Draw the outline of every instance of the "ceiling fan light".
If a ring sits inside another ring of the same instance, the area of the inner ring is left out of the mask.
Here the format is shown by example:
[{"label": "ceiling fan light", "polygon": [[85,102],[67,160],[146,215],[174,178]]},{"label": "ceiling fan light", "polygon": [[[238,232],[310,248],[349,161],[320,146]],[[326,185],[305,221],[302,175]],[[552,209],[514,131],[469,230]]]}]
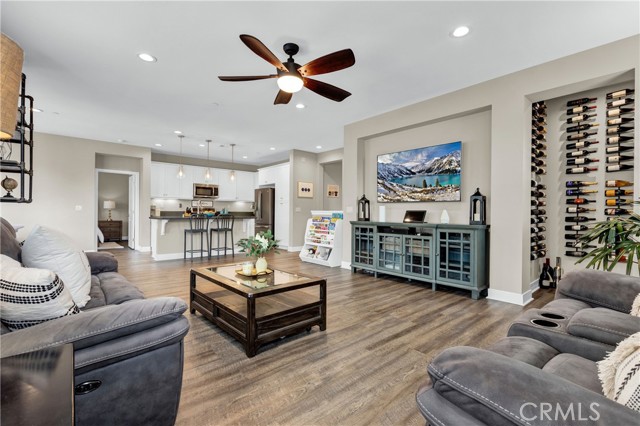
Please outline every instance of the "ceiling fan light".
[{"label": "ceiling fan light", "polygon": [[283,75],[277,79],[277,83],[279,88],[283,91],[289,93],[295,93],[301,90],[303,86],[303,80],[297,76],[289,75]]}]

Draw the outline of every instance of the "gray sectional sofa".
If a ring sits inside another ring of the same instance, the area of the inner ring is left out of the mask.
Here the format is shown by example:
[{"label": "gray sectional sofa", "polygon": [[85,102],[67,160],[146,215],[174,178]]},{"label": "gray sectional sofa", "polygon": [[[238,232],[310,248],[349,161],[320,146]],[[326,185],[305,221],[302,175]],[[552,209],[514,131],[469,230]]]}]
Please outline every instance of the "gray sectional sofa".
[{"label": "gray sectional sofa", "polygon": [[[114,256],[108,253],[87,253],[92,273],[91,299],[79,314],[58,318],[27,328],[11,332],[3,325],[0,340],[0,354],[2,358],[68,343],[74,346],[75,416],[75,425],[171,425],[175,423],[180,397],[183,367],[183,340],[189,329],[189,322],[183,314],[188,305],[180,299],[172,297],[145,299],[142,293],[123,276],[117,272],[118,265]],[[20,262],[20,246],[13,228],[6,220],[1,219],[0,252]],[[78,385],[90,381],[99,381],[101,385],[91,392],[82,394],[78,393]]]},{"label": "gray sectional sofa", "polygon": [[628,315],[633,301],[640,291],[640,279],[616,274],[588,270],[569,274],[561,281],[554,300],[543,308],[528,310],[510,326],[509,335],[485,350],[471,347],[456,347],[445,349],[428,366],[429,382],[418,390],[416,397],[418,408],[429,424],[434,426],[455,425],[640,425],[640,413],[605,397],[599,380],[596,362],[602,359],[615,348],[617,343],[640,331],[640,318]]}]

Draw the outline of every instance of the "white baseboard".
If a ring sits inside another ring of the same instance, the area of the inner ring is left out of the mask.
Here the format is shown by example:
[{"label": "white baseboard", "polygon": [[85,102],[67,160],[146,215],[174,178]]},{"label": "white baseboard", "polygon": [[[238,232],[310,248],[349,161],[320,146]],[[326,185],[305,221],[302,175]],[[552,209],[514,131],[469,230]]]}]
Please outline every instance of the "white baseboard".
[{"label": "white baseboard", "polygon": [[342,269],[351,269],[351,265],[350,262],[346,261],[342,261],[341,266]]},{"label": "white baseboard", "polygon": [[523,306],[527,304],[532,301],[532,290],[530,289],[523,294],[517,293],[494,289],[489,288],[487,298],[493,300],[495,300],[518,305]]},{"label": "white baseboard", "polygon": [[[152,258],[157,261],[173,260],[182,259],[184,258],[184,252],[179,252],[176,253],[152,254]],[[193,258],[201,258],[199,251],[198,253],[193,253]],[[245,256],[245,254],[237,251],[233,254]],[[211,259],[216,259],[219,257],[212,253]],[[191,254],[187,253],[186,259],[188,260],[191,258]],[[207,256],[206,252],[203,257]],[[230,256],[230,251],[229,254]]]},{"label": "white baseboard", "polygon": [[300,247],[288,247],[287,250],[289,252],[300,252],[302,250],[303,246],[298,246]]},{"label": "white baseboard", "polygon": [[151,252],[151,247],[149,246],[138,246],[134,249],[137,251],[144,252]]}]

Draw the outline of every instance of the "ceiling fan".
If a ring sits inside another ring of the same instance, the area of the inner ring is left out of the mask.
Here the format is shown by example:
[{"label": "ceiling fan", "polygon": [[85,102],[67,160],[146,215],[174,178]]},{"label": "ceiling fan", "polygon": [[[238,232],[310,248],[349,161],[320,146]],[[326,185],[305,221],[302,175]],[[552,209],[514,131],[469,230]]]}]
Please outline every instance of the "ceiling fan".
[{"label": "ceiling fan", "polygon": [[338,87],[307,77],[332,72],[347,68],[355,64],[355,58],[351,49],[345,49],[318,58],[302,66],[294,62],[293,56],[299,52],[299,46],[294,43],[286,43],[283,47],[284,51],[289,57],[286,62],[282,62],[259,40],[253,36],[244,34],[239,37],[245,45],[259,56],[276,67],[277,74],[257,76],[218,76],[221,81],[247,81],[276,78],[280,89],[273,104],[288,104],[293,94],[305,87],[320,95],[337,102],[340,102],[352,94]]}]

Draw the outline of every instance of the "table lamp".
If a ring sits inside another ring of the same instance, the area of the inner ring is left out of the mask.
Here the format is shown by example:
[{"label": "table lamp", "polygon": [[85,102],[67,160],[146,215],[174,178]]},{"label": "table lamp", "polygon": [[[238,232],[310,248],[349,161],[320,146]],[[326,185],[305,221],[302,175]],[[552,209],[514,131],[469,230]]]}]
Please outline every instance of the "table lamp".
[{"label": "table lamp", "polygon": [[109,210],[108,219],[106,220],[111,221],[112,221],[111,211],[113,208],[114,210],[116,206],[115,201],[109,200],[105,200],[103,204],[103,208]]}]

